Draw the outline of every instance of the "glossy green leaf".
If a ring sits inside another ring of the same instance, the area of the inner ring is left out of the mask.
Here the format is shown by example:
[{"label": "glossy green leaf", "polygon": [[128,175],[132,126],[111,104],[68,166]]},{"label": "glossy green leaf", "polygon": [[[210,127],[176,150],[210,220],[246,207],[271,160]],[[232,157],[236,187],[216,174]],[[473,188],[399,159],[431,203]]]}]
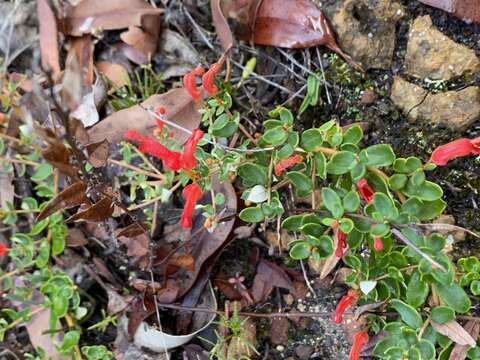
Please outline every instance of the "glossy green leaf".
[{"label": "glossy green leaf", "polygon": [[300,242],[293,245],[289,252],[290,257],[293,259],[298,260],[307,259],[311,254],[310,250],[310,246],[308,242]]},{"label": "glossy green leaf", "polygon": [[346,151],[341,151],[334,154],[329,161],[326,166],[327,173],[338,175],[344,174],[350,171],[357,163],[356,157],[353,153]]},{"label": "glossy green leaf", "polygon": [[334,218],[339,219],[344,215],[344,211],[341,199],[335,191],[329,188],[324,187],[321,192],[323,204],[327,210],[331,213]]},{"label": "glossy green leaf", "polygon": [[471,302],[468,296],[464,290],[458,284],[454,283],[450,285],[437,284],[435,285],[441,300],[447,305],[454,309],[457,313],[465,313],[469,311],[471,306]]},{"label": "glossy green leaf", "polygon": [[456,319],[455,318],[455,312],[451,307],[445,306],[437,306],[432,309],[431,314],[431,319],[435,322],[441,324],[442,324],[448,321]]},{"label": "glossy green leaf", "polygon": [[406,185],[407,181],[407,176],[403,174],[395,174],[388,179],[388,183],[391,189],[394,190],[399,190],[403,188]]},{"label": "glossy green leaf", "polygon": [[401,318],[403,322],[415,329],[422,327],[423,322],[422,318],[415,308],[409,305],[398,299],[392,299],[390,303],[393,308],[399,313]]},{"label": "glossy green leaf", "polygon": [[271,145],[276,146],[283,144],[287,139],[288,138],[288,134],[286,130],[282,127],[276,127],[265,131],[261,139],[266,143]]},{"label": "glossy green leaf", "polygon": [[407,303],[416,308],[420,308],[425,302],[429,293],[429,288],[426,282],[422,280],[419,271],[413,271],[407,286],[406,299]]},{"label": "glossy green leaf", "polygon": [[295,171],[287,172],[287,176],[291,183],[294,187],[296,195],[299,197],[304,197],[308,195],[312,192],[313,188],[313,185],[311,179],[303,173]]},{"label": "glossy green leaf", "polygon": [[308,129],[302,133],[300,145],[305,151],[309,152],[313,152],[317,151],[318,148],[322,146],[323,142],[323,140],[321,132],[317,129]]},{"label": "glossy green leaf", "polygon": [[315,165],[316,175],[325,180],[327,175],[326,170],[326,166],[327,162],[326,158],[324,154],[320,152],[316,152],[314,156]]},{"label": "glossy green leaf", "polygon": [[251,163],[247,163],[242,165],[238,169],[238,174],[242,180],[245,187],[252,187],[256,185],[262,185],[266,186],[268,181],[268,170],[266,167]]},{"label": "glossy green leaf", "polygon": [[345,211],[349,212],[353,212],[357,211],[357,210],[360,205],[360,198],[357,192],[352,190],[345,195],[343,199],[343,204]]},{"label": "glossy green leaf", "polygon": [[357,125],[353,125],[347,129],[343,135],[343,143],[354,144],[355,144],[359,143],[363,136],[363,131],[361,127]]},{"label": "glossy green leaf", "polygon": [[373,145],[365,149],[360,152],[360,161],[368,166],[387,166],[392,164],[395,159],[395,155],[390,145],[386,144],[376,144],[378,145]]},{"label": "glossy green leaf", "polygon": [[385,218],[389,220],[395,220],[398,216],[398,211],[393,201],[390,197],[383,193],[378,193],[378,192],[374,194],[374,198],[373,203],[375,207],[376,211],[377,211]]},{"label": "glossy green leaf", "polygon": [[256,223],[261,221],[264,220],[264,214],[261,207],[257,206],[255,207],[249,207],[242,210],[239,215],[240,219],[246,222],[251,223]]}]

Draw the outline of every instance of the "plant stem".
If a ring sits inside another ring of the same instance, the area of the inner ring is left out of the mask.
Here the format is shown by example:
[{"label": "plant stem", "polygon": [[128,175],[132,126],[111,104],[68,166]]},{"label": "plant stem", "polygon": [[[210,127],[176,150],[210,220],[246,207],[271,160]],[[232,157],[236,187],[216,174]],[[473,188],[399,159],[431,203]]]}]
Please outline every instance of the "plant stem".
[{"label": "plant stem", "polygon": [[160,180],[165,181],[166,179],[165,175],[164,175],[160,173],[153,173],[142,169],[133,165],[128,164],[121,161],[116,160],[112,159],[108,159],[108,162],[126,168],[146,175],[150,177],[156,178]]},{"label": "plant stem", "polygon": [[20,159],[13,159],[2,157],[0,157],[0,161],[3,161],[13,163],[28,165],[33,166],[37,166],[41,165],[41,163],[28,160]]}]

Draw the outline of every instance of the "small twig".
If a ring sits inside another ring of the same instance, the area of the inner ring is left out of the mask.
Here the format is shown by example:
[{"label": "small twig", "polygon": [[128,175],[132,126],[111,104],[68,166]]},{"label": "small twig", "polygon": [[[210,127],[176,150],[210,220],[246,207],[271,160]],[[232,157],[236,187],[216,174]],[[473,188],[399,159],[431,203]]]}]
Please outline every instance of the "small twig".
[{"label": "small twig", "polygon": [[304,265],[303,260],[300,260],[300,263],[304,279],[307,286],[309,290],[312,294],[312,295],[315,299],[317,297],[315,291],[311,285]]},{"label": "small twig", "polygon": [[140,168],[133,165],[128,164],[121,161],[112,159],[108,159],[108,162],[126,168],[146,175],[150,177],[156,178],[160,180],[165,181],[166,179],[165,175],[164,175],[160,173],[153,173]]},{"label": "small twig", "polygon": [[320,54],[319,47],[316,47],[316,52],[317,56],[320,66],[322,74],[324,81],[324,85],[327,97],[327,100],[330,106],[332,103],[332,102],[329,90],[327,85],[326,78],[323,65]]}]

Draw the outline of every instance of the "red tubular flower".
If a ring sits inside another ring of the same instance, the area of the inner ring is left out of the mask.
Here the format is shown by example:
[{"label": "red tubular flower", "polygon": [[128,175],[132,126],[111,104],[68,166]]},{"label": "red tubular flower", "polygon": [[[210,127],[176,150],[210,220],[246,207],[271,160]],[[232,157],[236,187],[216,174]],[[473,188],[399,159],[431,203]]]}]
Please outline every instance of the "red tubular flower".
[{"label": "red tubular flower", "polygon": [[174,171],[179,170],[182,166],[181,159],[182,155],[180,152],[172,151],[160,143],[154,138],[149,136],[143,136],[137,132],[133,130],[129,130],[124,133],[124,138],[128,140],[133,140],[139,142],[139,150],[144,153],[146,153],[161,159],[166,167]]},{"label": "red tubular flower", "polygon": [[8,254],[9,249],[6,244],[2,243],[0,243],[0,256],[4,256]]},{"label": "red tubular flower", "polygon": [[369,339],[368,333],[365,331],[361,331],[355,334],[353,343],[350,354],[349,355],[349,360],[359,360],[360,356],[360,353],[363,347],[368,343]]},{"label": "red tubular flower", "polygon": [[384,247],[382,240],[383,239],[379,236],[374,236],[373,240],[374,240],[373,246],[374,246],[375,251],[383,251]]},{"label": "red tubular flower", "polygon": [[339,230],[338,229],[337,238],[338,242],[335,254],[338,257],[342,257],[344,254],[344,249],[345,249],[347,245],[346,240],[346,235],[343,231]]},{"label": "red tubular flower", "polygon": [[472,154],[480,154],[480,137],[476,137],[478,138],[472,139],[462,138],[440,146],[436,148],[433,152],[431,156],[431,162],[435,164],[440,166],[445,165],[451,160],[455,158],[460,157],[466,156]]},{"label": "red tubular flower", "polygon": [[195,129],[187,141],[184,147],[184,150],[182,154],[181,162],[184,169],[190,170],[196,167],[197,163],[195,156],[195,150],[197,145],[199,141],[203,136],[204,132],[198,129]]},{"label": "red tubular flower", "polygon": [[274,172],[276,176],[280,176],[284,170],[295,165],[295,164],[299,163],[303,161],[303,157],[302,156],[297,154],[298,155],[293,155],[285,159],[280,160],[276,165],[274,169]]},{"label": "red tubular flower", "polygon": [[368,183],[366,179],[363,178],[357,182],[358,191],[365,202],[369,203],[374,200],[373,199],[374,191]]},{"label": "red tubular flower", "polygon": [[342,297],[338,303],[335,311],[334,318],[333,318],[336,323],[339,324],[343,321],[343,314],[345,311],[350,305],[358,300],[358,293],[355,289],[350,289],[347,294]]},{"label": "red tubular flower", "polygon": [[202,79],[202,83],[203,87],[207,92],[210,96],[211,96],[215,95],[218,91],[218,87],[214,84],[215,77],[220,70],[222,66],[218,63],[213,63],[210,67],[208,71],[203,75]]},{"label": "red tubular flower", "polygon": [[198,67],[194,69],[189,73],[186,74],[183,79],[184,86],[187,90],[192,98],[195,100],[199,100],[201,97],[201,91],[197,88],[196,81],[196,76],[204,74],[204,69],[200,66],[198,66]]},{"label": "red tubular flower", "polygon": [[192,228],[192,218],[195,208],[197,201],[201,199],[203,191],[197,183],[192,183],[183,188],[182,195],[186,202],[182,213],[180,221],[180,225],[184,228]]},{"label": "red tubular flower", "polygon": [[164,122],[160,119],[166,112],[166,111],[165,107],[161,106],[159,106],[155,111],[156,117],[157,115],[156,123],[161,133],[163,130],[164,126]]}]

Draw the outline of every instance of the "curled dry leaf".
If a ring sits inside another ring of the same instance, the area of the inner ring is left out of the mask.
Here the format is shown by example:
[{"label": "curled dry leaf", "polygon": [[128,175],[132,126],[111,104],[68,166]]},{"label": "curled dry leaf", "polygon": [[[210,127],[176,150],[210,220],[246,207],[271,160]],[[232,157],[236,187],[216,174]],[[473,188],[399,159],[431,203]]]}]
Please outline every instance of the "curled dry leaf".
[{"label": "curled dry leaf", "polygon": [[98,30],[113,30],[126,29],[132,26],[144,27],[149,25],[149,22],[145,20],[150,16],[155,16],[159,17],[163,10],[155,8],[148,3],[142,0],[111,0],[107,1],[89,0],[82,0],[79,4],[72,9],[65,19],[64,30],[67,34],[74,36],[81,36],[84,34],[89,34]]},{"label": "curled dry leaf", "polygon": [[[258,5],[258,0],[250,0],[246,2],[243,0],[237,0],[236,3],[246,3],[246,5],[238,14],[239,22],[243,25],[239,35],[242,39],[247,40],[252,39],[255,44],[275,46],[287,48],[305,48],[315,46],[325,45],[334,51],[346,60],[353,67],[363,71],[361,66],[353,61],[350,56],[343,52],[339,47],[335,39],[335,36],[323,12],[311,0],[264,0]],[[252,8],[258,7],[255,15],[252,14]]]},{"label": "curled dry leaf", "polygon": [[212,16],[213,23],[215,27],[217,35],[219,39],[223,49],[225,52],[229,51],[232,46],[234,41],[233,36],[228,23],[222,11],[220,4],[220,0],[210,0],[210,4]]},{"label": "curled dry leaf", "polygon": [[[470,347],[467,345],[461,345],[457,343],[450,354],[449,360],[466,360],[467,353]],[[465,324],[464,329],[471,335],[473,339],[477,339],[479,335],[480,331],[480,322],[471,320]]]},{"label": "curled dry leaf", "polygon": [[122,41],[144,54],[147,58],[151,58],[154,54],[156,52],[159,34],[160,26],[160,16],[150,16],[145,17],[144,23],[149,25],[141,28],[136,26],[130,26],[128,30],[120,34],[120,37]]},{"label": "curled dry leaf", "polygon": [[474,347],[476,346],[476,341],[472,337],[456,320],[451,320],[442,324],[441,325],[431,320],[431,324],[434,329],[441,334],[449,338],[456,343],[460,345]]},{"label": "curled dry leaf", "polygon": [[52,214],[59,210],[71,208],[89,202],[88,198],[86,196],[86,191],[87,187],[86,183],[82,181],[78,181],[66,188],[62,191],[41,211],[37,217],[37,221],[43,220]]},{"label": "curled dry leaf", "polygon": [[70,217],[66,221],[66,223],[72,222],[78,220],[82,220],[95,222],[104,220],[112,216],[114,209],[111,197],[104,197],[96,203]]},{"label": "curled dry leaf", "polygon": [[122,229],[121,230],[117,235],[117,237],[123,237],[121,236],[128,237],[134,237],[142,234],[146,232],[145,228],[144,228],[137,222],[135,222]]},{"label": "curled dry leaf", "polygon": [[88,159],[90,163],[93,167],[98,168],[105,166],[107,162],[109,153],[109,144],[107,140],[104,140],[99,142],[87,145],[87,151],[89,155]]},{"label": "curled dry leaf", "polygon": [[[151,134],[156,125],[154,117],[141,107],[137,105],[126,109],[118,111],[112,114],[98,123],[89,130],[91,141],[96,142],[106,139],[111,143],[117,143],[122,140],[126,130],[134,130],[144,135]],[[185,88],[177,88],[160,95],[154,95],[142,102],[142,106],[147,108],[163,106],[166,110],[166,115],[169,120],[176,123],[181,126],[190,130],[197,128],[200,124],[201,116],[198,111],[200,105],[193,100]],[[177,141],[183,144],[190,135],[176,129],[171,129]]]},{"label": "curled dry leaf", "polygon": [[57,21],[53,11],[50,7],[47,0],[37,0],[37,17],[39,20],[39,26],[40,48],[42,68],[46,71],[52,73],[54,79],[58,79],[61,71],[59,59],[59,51],[57,39],[58,34],[57,25]]},{"label": "curled dry leaf", "polygon": [[271,262],[262,259],[259,263],[257,269],[257,273],[255,276],[251,290],[251,293],[255,302],[260,303],[265,302],[275,287],[283,288],[288,290],[292,293],[295,293],[295,289],[293,283],[284,270],[279,266]]},{"label": "curled dry leaf", "polygon": [[64,144],[60,141],[55,141],[49,145],[46,149],[42,151],[42,155],[46,161],[50,163],[53,167],[57,168],[60,172],[72,178],[76,178],[78,173],[78,169],[70,164],[70,153]]},{"label": "curled dry leaf", "polygon": [[106,61],[99,61],[95,63],[95,65],[99,73],[103,75],[117,87],[121,87],[126,85],[130,83],[130,79],[127,71],[124,66],[119,64]]}]

